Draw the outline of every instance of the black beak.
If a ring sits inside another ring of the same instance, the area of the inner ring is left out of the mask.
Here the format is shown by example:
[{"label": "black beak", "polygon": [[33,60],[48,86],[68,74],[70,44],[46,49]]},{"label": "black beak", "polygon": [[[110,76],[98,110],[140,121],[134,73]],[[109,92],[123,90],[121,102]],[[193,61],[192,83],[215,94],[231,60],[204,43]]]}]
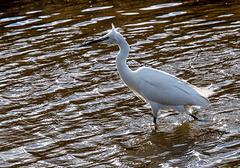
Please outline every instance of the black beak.
[{"label": "black beak", "polygon": [[100,39],[89,42],[83,44],[78,47],[82,47],[93,44],[105,41],[106,40],[110,38],[108,37],[103,37],[105,38],[100,38]]}]

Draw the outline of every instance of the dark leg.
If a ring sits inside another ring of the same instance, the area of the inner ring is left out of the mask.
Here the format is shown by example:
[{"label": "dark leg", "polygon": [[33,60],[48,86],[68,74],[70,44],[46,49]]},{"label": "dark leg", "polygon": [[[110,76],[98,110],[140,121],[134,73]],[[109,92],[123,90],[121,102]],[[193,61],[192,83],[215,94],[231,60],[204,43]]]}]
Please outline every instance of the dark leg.
[{"label": "dark leg", "polygon": [[199,121],[205,122],[205,120],[201,120],[196,117],[195,115],[191,114],[189,114],[190,116]]},{"label": "dark leg", "polygon": [[157,118],[154,116],[153,121],[156,126],[156,124]]}]

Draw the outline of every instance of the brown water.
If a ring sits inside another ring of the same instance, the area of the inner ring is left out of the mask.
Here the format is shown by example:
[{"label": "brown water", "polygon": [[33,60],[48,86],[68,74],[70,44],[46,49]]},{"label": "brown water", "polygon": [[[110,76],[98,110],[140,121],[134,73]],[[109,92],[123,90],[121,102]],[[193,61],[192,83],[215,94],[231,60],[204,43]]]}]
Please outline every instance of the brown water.
[{"label": "brown water", "polygon": [[[239,106],[240,62],[240,3],[236,1],[226,1],[216,0],[206,1],[196,0],[182,1],[178,0],[146,1],[78,1],[66,0],[44,1],[18,0],[1,2],[0,7],[0,101],[1,108],[0,119],[0,167],[165,167],[240,167],[240,110]],[[196,122],[188,115],[170,111],[158,114],[158,129],[154,130],[152,126],[152,115],[150,107],[140,100],[124,85],[119,76],[115,64],[115,56],[118,51],[118,46],[101,44],[91,46],[83,49],[77,47],[82,43],[105,35],[111,27],[111,23],[116,25],[132,47],[127,64],[134,70],[141,66],[145,66],[161,69],[200,87],[211,85],[216,88],[216,94],[210,97],[211,105],[206,108],[196,109],[194,113],[201,119],[213,121],[209,123]]]}]

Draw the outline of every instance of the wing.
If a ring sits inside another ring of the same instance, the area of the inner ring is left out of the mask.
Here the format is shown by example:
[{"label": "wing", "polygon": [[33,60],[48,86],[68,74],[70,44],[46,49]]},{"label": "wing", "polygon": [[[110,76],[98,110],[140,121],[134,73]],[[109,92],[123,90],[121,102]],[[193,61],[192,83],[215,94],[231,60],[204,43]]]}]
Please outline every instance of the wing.
[{"label": "wing", "polygon": [[138,88],[139,94],[143,96],[146,100],[148,100],[159,103],[163,105],[194,105],[207,106],[209,103],[209,101],[195,89],[196,87],[189,84],[177,78],[172,75],[162,71],[157,70],[150,68],[142,68],[135,72],[139,77]]}]

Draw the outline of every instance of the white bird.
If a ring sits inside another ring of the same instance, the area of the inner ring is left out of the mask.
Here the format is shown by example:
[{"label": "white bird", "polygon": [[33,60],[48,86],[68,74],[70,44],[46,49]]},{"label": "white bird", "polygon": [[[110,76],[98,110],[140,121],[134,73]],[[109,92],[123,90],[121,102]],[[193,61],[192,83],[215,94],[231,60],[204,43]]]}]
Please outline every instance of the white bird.
[{"label": "white bird", "polygon": [[209,96],[213,93],[212,90],[208,89],[203,90],[184,81],[170,74],[163,71],[150,68],[146,67],[142,67],[134,71],[129,68],[126,63],[127,57],[129,53],[129,45],[122,35],[118,32],[116,30],[112,23],[112,30],[108,34],[97,40],[85,43],[80,46],[81,47],[96,43],[103,42],[113,43],[119,45],[120,51],[116,58],[116,63],[118,71],[122,79],[127,86],[138,96],[150,104],[154,117],[153,121],[156,127],[157,116],[158,112],[162,109],[172,109],[181,112],[185,112],[194,118],[200,121],[197,117],[192,114],[192,107],[197,106],[208,106],[210,103],[207,98]]}]

